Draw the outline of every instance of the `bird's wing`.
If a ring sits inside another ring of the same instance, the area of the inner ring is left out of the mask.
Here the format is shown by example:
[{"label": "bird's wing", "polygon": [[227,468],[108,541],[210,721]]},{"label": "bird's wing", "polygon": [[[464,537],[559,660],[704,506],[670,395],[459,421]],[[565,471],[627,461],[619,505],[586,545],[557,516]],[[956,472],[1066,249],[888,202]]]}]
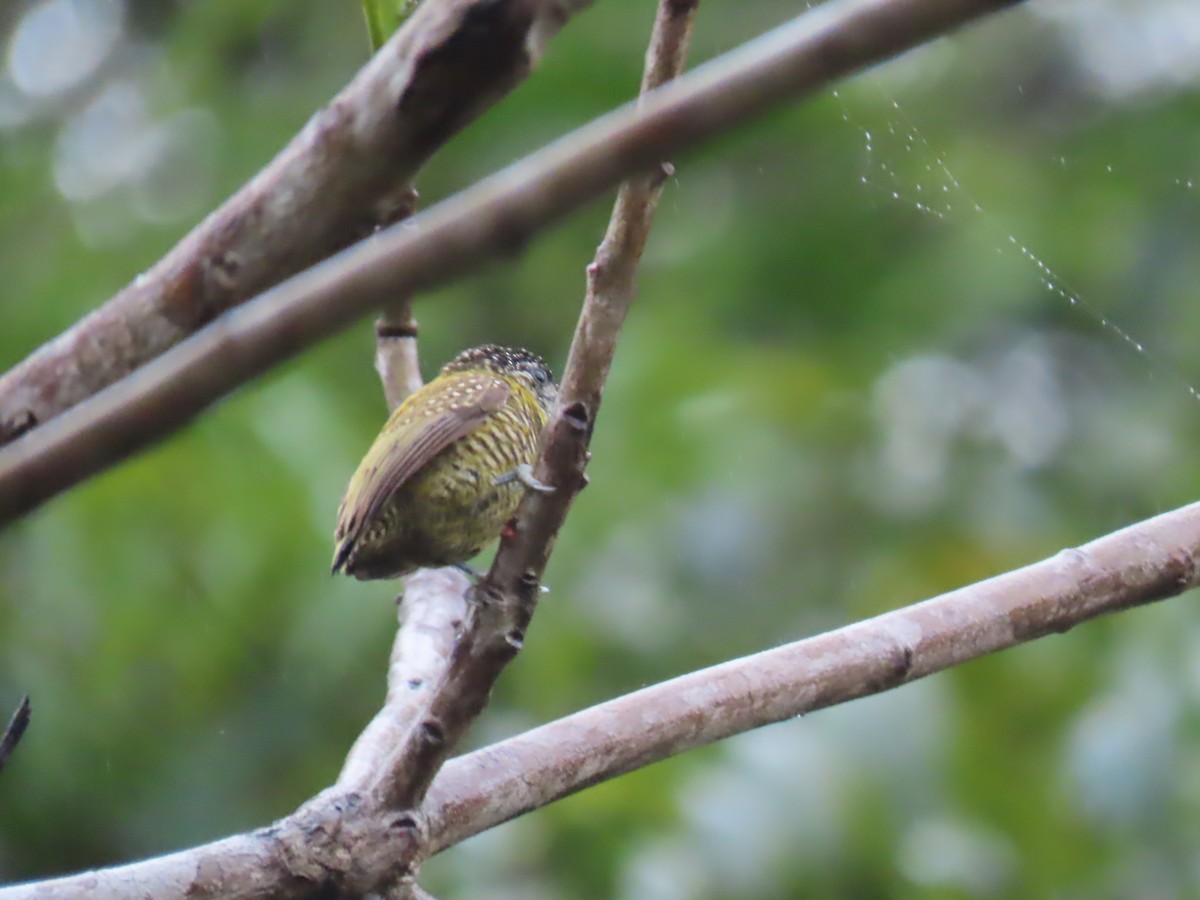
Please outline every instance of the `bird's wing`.
[{"label": "bird's wing", "polygon": [[503,379],[488,373],[460,372],[443,375],[426,385],[403,402],[392,415],[353,476],[338,512],[335,540],[348,548],[359,536],[364,526],[375,520],[390,497],[439,453],[456,441],[468,435],[490,416],[502,408],[509,395],[509,388]]}]

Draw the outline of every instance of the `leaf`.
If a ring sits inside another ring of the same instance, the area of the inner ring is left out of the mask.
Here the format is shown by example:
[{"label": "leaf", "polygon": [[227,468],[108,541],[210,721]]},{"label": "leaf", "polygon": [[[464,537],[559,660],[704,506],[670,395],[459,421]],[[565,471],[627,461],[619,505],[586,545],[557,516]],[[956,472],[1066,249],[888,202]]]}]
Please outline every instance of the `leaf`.
[{"label": "leaf", "polygon": [[372,53],[376,52],[386,41],[407,19],[417,7],[419,0],[361,0]]}]

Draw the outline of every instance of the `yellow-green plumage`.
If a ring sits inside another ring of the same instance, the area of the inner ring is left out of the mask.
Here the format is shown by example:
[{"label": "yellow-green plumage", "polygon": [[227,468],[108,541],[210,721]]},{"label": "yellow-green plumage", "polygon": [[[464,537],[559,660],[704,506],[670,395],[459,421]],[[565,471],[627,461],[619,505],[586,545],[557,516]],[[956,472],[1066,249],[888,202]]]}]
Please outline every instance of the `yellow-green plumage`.
[{"label": "yellow-green plumage", "polygon": [[496,536],[517,507],[524,487],[512,474],[534,462],[541,432],[556,391],[544,362],[526,351],[487,346],[465,351],[444,367],[439,376],[404,401],[390,417],[353,476],[338,512],[333,569],[364,579],[398,577],[419,567],[462,564]]}]

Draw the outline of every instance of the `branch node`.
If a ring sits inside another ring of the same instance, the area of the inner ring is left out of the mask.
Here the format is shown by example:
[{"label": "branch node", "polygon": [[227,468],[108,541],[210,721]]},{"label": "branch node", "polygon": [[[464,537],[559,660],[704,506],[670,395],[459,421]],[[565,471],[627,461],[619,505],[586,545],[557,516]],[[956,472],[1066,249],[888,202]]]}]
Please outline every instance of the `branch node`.
[{"label": "branch node", "polygon": [[669,162],[665,161],[660,163],[650,172],[646,178],[646,185],[652,191],[660,191],[662,187],[668,179],[674,175],[675,171],[674,165]]},{"label": "branch node", "polygon": [[406,830],[410,831],[419,830],[421,826],[416,815],[413,811],[406,811],[392,820],[391,827],[394,830],[401,831]]},{"label": "branch node", "polygon": [[393,193],[385,195],[374,204],[369,221],[369,233],[379,230],[386,226],[410,217],[415,212],[419,199],[419,192],[411,185],[404,185]]},{"label": "branch node", "polygon": [[237,255],[231,251],[217,252],[206,261],[205,269],[210,279],[211,284],[222,291],[229,292],[234,291],[237,285],[237,275],[240,269],[240,265]]},{"label": "branch node", "polygon": [[420,333],[416,321],[403,324],[390,323],[381,318],[376,322],[375,331],[378,339],[416,339]]},{"label": "branch node", "polygon": [[588,409],[582,401],[576,401],[563,408],[562,415],[563,420],[575,431],[585,433],[589,427],[590,417]]},{"label": "branch node", "polygon": [[428,719],[421,724],[420,731],[421,740],[426,744],[430,746],[440,746],[445,741],[445,734],[440,724],[432,719]]},{"label": "branch node", "polygon": [[468,600],[481,608],[495,608],[501,606],[504,602],[504,597],[501,591],[487,581],[482,581],[473,586],[468,595]]},{"label": "branch node", "polygon": [[906,642],[900,646],[900,656],[895,675],[895,680],[897,685],[903,683],[911,673],[913,668],[915,657],[915,650],[913,646]]},{"label": "branch node", "polygon": [[37,417],[33,411],[27,408],[23,408],[18,410],[0,424],[0,444],[6,443],[15,439],[35,427],[38,423]]}]

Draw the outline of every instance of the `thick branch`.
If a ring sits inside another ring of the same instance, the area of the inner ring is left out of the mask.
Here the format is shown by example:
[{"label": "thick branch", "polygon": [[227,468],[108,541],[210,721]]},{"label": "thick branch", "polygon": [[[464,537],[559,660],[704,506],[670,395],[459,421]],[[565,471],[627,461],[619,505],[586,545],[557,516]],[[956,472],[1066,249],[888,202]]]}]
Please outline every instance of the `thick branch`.
[{"label": "thick branch", "polygon": [[[1200,585],[1200,504],[1194,504],[1132,526],[1034,565],[841,629],[684,676],[586,710],[447,763],[430,790],[423,808],[434,851],[588,786],[725,737],[891,688],[978,657],[1071,628],[1092,618],[1170,597]],[[323,817],[298,813],[272,827],[145,862],[0,890],[0,900],[53,900],[78,897],[177,896],[315,896],[314,882],[302,882],[301,870],[312,876],[317,867],[287,867],[286,841],[301,833],[325,846],[343,835],[368,834],[363,850],[383,844],[379,854],[407,849],[391,830],[403,833],[408,823],[363,819],[360,799],[352,794],[326,798]],[[321,858],[323,865],[351,866],[346,852]]]},{"label": "thick branch", "polygon": [[402,217],[408,204],[409,184],[419,168],[449,137],[516,86],[539,59],[545,40],[591,0],[427,0],[345,89],[262,171],[154,266],[93,313],[0,379],[0,444],[66,410],[171,348],[225,311],[370,233],[378,224]]},{"label": "thick branch", "polygon": [[[395,226],[321,264],[226,315],[183,344],[77,407],[0,450],[0,524],[10,521],[72,485],[177,429],[227,392],[403,293],[446,282],[507,251],[631,172],[642,171],[671,154],[726,131],[786,99],[803,95],[865,66],[887,58],[982,14],[1011,5],[1019,0],[850,0],[826,4],[650,95],[641,112],[626,107],[420,215],[400,229]],[[427,17],[423,6],[409,25]]]},{"label": "thick branch", "polygon": [[435,853],[501,823],[587,787],[685,751],[737,734],[898,686],[976,658],[1073,627],[1091,618],[1171,597],[1200,585],[1200,504],[1194,504],[1128,528],[1030,566],[841,629],[693,673],[599,705],[449,762],[438,776],[426,800],[425,813]]}]

